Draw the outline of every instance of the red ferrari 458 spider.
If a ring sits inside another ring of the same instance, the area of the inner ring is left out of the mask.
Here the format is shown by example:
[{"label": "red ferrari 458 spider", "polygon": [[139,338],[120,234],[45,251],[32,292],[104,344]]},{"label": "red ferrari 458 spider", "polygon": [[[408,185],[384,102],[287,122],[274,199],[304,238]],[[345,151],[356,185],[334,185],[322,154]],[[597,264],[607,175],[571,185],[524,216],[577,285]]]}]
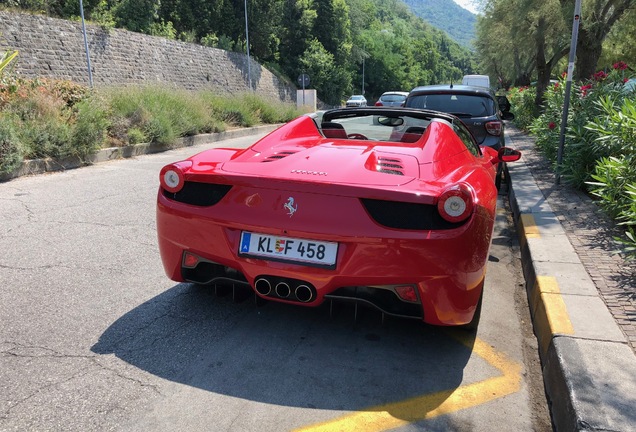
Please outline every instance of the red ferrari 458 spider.
[{"label": "red ferrari 458 spider", "polygon": [[477,325],[497,203],[496,164],[518,160],[521,153],[506,147],[496,151],[488,147],[479,147],[463,123],[456,117],[438,112],[405,108],[371,107],[336,109],[300,117],[284,125],[245,149],[214,148],[162,168],[157,203],[158,240],[163,265],[169,279],[200,284],[240,284],[248,286],[261,298],[304,306],[317,306],[328,300],[362,302],[390,315],[418,319],[434,325]]}]

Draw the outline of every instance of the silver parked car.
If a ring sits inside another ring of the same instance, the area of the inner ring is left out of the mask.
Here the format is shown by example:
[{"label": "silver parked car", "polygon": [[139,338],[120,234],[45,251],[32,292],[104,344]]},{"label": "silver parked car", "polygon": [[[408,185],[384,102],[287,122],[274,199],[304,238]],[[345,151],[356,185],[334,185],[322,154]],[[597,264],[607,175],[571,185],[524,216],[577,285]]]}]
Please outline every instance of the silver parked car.
[{"label": "silver parked car", "polygon": [[352,95],[346,102],[346,107],[365,107],[367,106],[367,102],[366,98],[362,95]]},{"label": "silver parked car", "polygon": [[396,107],[403,106],[405,100],[408,95],[408,92],[400,91],[388,91],[383,93],[375,104],[375,106],[383,106]]}]

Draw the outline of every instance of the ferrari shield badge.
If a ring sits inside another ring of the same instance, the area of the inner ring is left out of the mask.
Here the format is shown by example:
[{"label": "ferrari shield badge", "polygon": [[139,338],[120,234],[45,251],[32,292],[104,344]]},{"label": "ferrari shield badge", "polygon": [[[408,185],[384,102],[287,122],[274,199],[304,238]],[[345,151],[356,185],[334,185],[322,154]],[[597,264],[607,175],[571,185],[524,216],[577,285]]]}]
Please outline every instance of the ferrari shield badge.
[{"label": "ferrari shield badge", "polygon": [[295,202],[294,198],[293,197],[289,197],[287,201],[283,206],[286,211],[287,209],[287,213],[290,217],[294,215],[294,214],[297,210],[298,206]]}]

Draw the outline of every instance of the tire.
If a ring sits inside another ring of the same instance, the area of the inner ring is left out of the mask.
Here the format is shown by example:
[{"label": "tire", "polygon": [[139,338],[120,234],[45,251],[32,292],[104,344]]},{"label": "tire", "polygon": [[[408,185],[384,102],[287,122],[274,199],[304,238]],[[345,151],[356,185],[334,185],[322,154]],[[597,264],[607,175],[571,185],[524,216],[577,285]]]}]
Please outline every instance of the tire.
[{"label": "tire", "polygon": [[476,332],[479,325],[481,313],[483,297],[484,295],[484,290],[482,286],[482,291],[477,304],[473,318],[469,323],[460,326],[461,329],[471,332]]},{"label": "tire", "polygon": [[497,171],[495,179],[495,185],[497,190],[500,190],[503,178],[505,173],[504,164],[502,161],[501,163],[499,163],[497,167]]}]

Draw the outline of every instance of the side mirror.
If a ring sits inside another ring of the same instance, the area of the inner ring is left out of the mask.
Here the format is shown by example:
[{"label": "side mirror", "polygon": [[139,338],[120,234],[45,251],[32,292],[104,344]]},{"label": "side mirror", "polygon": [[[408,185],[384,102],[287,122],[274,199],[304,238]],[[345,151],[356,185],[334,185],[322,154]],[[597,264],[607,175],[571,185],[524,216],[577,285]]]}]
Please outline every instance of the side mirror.
[{"label": "side mirror", "polygon": [[493,163],[504,162],[513,162],[519,160],[521,156],[521,152],[517,150],[506,147],[501,147],[498,151],[497,158],[493,159]]},{"label": "side mirror", "polygon": [[505,120],[512,120],[515,118],[514,114],[508,111],[502,111],[502,119]]}]

